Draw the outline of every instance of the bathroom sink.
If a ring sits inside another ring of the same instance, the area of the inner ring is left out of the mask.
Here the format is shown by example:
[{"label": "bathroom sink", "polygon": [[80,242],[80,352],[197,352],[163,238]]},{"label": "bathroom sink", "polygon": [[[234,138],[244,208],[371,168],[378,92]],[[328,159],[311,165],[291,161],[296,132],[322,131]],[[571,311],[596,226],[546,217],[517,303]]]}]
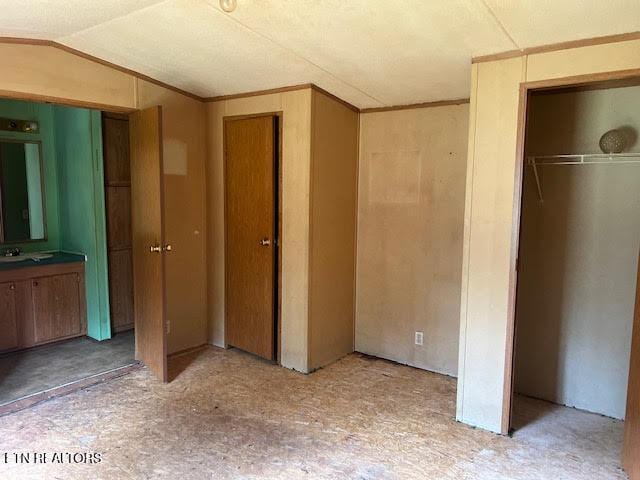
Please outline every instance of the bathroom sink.
[{"label": "bathroom sink", "polygon": [[32,254],[26,254],[25,257],[29,258],[35,261],[46,259],[53,257],[53,254],[47,253],[34,253]]},{"label": "bathroom sink", "polygon": [[0,256],[0,263],[8,263],[19,262],[27,260],[39,261],[45,259],[53,257],[53,254],[47,253],[28,253],[26,254],[22,254],[15,256]]}]

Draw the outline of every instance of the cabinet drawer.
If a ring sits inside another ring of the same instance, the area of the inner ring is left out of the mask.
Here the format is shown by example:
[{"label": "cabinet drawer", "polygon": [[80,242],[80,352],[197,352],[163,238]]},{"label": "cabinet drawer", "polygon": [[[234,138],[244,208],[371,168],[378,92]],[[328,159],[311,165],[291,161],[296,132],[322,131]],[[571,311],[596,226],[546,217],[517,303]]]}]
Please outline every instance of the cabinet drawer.
[{"label": "cabinet drawer", "polygon": [[82,289],[84,288],[82,276],[78,273],[69,273],[60,275],[34,278],[32,282],[32,293],[35,329],[34,334],[36,344],[78,335],[82,334],[84,329],[83,300]]}]

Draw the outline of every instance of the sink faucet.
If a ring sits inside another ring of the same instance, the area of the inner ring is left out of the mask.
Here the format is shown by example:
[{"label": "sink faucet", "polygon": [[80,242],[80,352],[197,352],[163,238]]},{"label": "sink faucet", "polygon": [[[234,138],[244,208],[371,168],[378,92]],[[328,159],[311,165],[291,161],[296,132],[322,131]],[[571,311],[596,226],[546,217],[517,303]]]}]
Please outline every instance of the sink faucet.
[{"label": "sink faucet", "polygon": [[12,257],[10,256],[19,256],[21,252],[19,248],[17,247],[13,248],[5,249],[4,256]]}]

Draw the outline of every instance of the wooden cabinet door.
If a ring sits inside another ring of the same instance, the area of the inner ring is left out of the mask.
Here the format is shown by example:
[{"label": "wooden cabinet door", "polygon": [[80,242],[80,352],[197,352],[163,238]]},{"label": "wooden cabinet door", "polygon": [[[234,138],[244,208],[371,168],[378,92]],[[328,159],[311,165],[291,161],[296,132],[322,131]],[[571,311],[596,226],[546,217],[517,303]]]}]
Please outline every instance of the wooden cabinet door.
[{"label": "wooden cabinet door", "polygon": [[16,290],[15,283],[0,283],[0,351],[5,350],[13,349],[19,346],[17,326]]},{"label": "wooden cabinet door", "polygon": [[129,123],[128,116],[103,112],[103,132],[107,233],[107,242],[109,269],[109,284],[112,327],[112,331],[119,332],[134,328],[133,284],[131,231],[131,189]]},{"label": "wooden cabinet door", "polygon": [[32,280],[32,293],[35,324],[35,344],[80,335],[83,330],[83,314],[82,305],[83,297],[81,291],[84,287],[80,274],[74,273],[37,278]]},{"label": "wooden cabinet door", "polygon": [[109,274],[110,278],[109,287],[110,301],[112,321],[113,327],[116,332],[120,332],[132,328],[134,323],[133,291],[131,250],[115,250],[109,252]]}]

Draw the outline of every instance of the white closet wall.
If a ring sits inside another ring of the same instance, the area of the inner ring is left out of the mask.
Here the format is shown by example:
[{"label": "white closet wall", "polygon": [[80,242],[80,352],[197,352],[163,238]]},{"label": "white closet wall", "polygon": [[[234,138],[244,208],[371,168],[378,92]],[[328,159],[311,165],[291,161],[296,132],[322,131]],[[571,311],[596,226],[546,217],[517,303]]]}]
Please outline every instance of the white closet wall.
[{"label": "white closet wall", "polygon": [[[525,170],[517,314],[516,391],[528,395],[618,418],[624,417],[637,262],[640,240],[640,164],[539,166],[544,203],[540,203],[531,166]],[[533,98],[527,147],[528,155],[599,153],[598,140],[606,130],[623,126],[640,132],[640,87],[545,95]],[[637,140],[631,150],[640,151]]]}]

